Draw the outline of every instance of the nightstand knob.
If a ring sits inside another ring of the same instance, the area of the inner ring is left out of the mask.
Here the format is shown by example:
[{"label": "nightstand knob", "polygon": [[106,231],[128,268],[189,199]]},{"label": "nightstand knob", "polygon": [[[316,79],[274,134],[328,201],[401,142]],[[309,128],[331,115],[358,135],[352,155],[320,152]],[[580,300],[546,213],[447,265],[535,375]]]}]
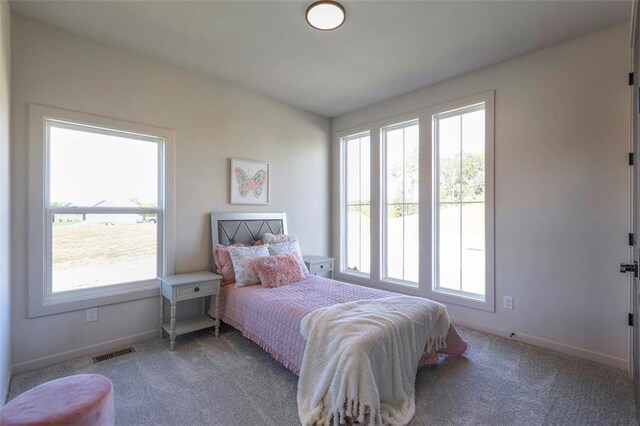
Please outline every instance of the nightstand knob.
[{"label": "nightstand knob", "polygon": [[199,292],[200,290],[200,288],[199,287],[195,287],[194,290],[194,292]]},{"label": "nightstand knob", "polygon": [[320,265],[321,270],[323,267],[324,269],[324,265]]}]

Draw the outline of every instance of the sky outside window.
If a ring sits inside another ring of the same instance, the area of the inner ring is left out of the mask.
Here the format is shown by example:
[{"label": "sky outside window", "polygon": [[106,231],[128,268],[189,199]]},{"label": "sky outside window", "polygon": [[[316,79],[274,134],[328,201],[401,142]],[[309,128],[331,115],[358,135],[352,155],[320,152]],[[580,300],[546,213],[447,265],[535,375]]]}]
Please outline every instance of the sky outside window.
[{"label": "sky outside window", "polygon": [[50,200],[53,205],[93,206],[103,201],[109,201],[113,206],[130,207],[131,200],[136,200],[146,207],[158,206],[158,143],[106,134],[99,134],[51,125],[50,130]]}]

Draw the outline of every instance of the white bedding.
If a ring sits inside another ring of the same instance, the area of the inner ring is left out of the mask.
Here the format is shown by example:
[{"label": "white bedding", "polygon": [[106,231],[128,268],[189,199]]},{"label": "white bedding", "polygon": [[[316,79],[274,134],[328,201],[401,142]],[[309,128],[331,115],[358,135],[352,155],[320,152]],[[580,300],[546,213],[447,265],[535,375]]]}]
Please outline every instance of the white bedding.
[{"label": "white bedding", "polygon": [[307,342],[305,349],[298,387],[297,401],[300,421],[304,425],[326,425],[352,421],[364,422],[367,415],[369,424],[403,425],[409,423],[415,413],[415,380],[419,361],[426,348],[429,353],[446,348],[446,338],[450,323],[444,305],[424,298],[404,296],[394,296],[385,298],[344,303],[317,309],[305,316],[300,324],[300,331]]}]

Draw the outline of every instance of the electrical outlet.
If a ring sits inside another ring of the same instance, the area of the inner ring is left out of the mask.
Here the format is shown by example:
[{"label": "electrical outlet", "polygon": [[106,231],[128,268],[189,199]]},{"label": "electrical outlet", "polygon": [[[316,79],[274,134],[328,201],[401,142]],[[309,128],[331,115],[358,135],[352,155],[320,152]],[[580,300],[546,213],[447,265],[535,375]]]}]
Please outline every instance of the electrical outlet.
[{"label": "electrical outlet", "polygon": [[92,308],[86,309],[86,322],[93,322],[98,320],[98,309],[99,308],[96,307]]},{"label": "electrical outlet", "polygon": [[509,296],[504,296],[504,299],[503,304],[504,308],[509,310],[513,310],[513,297]]}]

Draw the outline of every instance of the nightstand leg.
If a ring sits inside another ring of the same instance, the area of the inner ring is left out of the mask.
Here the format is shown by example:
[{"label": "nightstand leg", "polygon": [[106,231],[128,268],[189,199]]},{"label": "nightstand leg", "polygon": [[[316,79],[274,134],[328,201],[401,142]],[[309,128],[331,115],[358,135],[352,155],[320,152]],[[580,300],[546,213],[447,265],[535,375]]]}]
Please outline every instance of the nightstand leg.
[{"label": "nightstand leg", "polygon": [[215,323],[215,337],[218,337],[219,333],[219,327],[220,323],[219,314],[219,292],[215,297],[215,318],[216,322]]},{"label": "nightstand leg", "polygon": [[176,335],[175,331],[176,317],[176,304],[172,302],[171,307],[170,316],[170,350],[173,351],[175,347],[175,341]]},{"label": "nightstand leg", "polygon": [[164,321],[164,298],[161,294],[160,299],[160,319],[159,328],[160,338],[163,339],[164,337],[163,323]]}]

